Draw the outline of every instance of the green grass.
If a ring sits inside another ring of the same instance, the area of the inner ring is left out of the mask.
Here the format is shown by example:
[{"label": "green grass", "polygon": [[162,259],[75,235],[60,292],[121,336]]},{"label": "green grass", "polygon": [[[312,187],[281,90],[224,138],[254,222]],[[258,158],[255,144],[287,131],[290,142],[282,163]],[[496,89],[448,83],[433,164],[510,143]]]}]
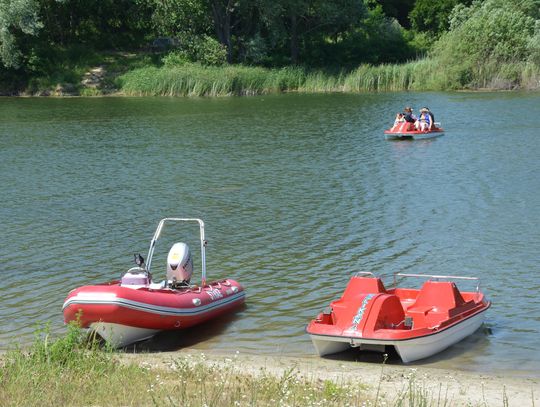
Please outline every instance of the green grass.
[{"label": "green grass", "polygon": [[221,67],[203,66],[196,64],[186,64],[181,66],[147,67],[133,70],[119,77],[119,84],[123,93],[130,95],[146,96],[150,95],[171,96],[215,96],[248,95],[275,93],[285,91],[299,90],[305,82],[305,74],[303,70],[298,68],[268,69],[257,67],[250,67],[234,65]]},{"label": "green grass", "polygon": [[352,404],[361,405],[366,399],[363,386],[303,379],[293,367],[278,377],[263,370],[254,375],[244,373],[241,364],[232,358],[221,364],[212,364],[202,356],[180,356],[173,358],[164,367],[122,361],[122,355],[111,350],[100,348],[95,341],[88,340],[76,326],[71,325],[65,337],[52,340],[46,329],[37,332],[34,344],[28,349],[15,349],[4,354],[0,368],[0,404],[12,406],[81,405],[196,406],[252,406],[299,405],[303,406]]},{"label": "green grass", "polygon": [[[81,46],[69,48],[57,48],[50,51],[46,58],[39,59],[39,64],[32,67],[32,72],[23,73],[14,71],[0,71],[0,93],[28,95],[63,95],[99,96],[116,92],[117,88],[116,80],[118,76],[128,71],[144,67],[154,66],[160,63],[160,56],[147,53],[111,52],[96,52]],[[96,67],[103,67],[106,73],[101,84],[97,87],[88,87],[82,84],[85,74]]]},{"label": "green grass", "polygon": [[[47,330],[37,331],[34,343],[28,350],[15,349],[5,353],[0,373],[0,399],[4,405],[17,406],[70,405],[95,405],[96,400],[101,400],[102,405],[107,399],[113,404],[128,404],[146,401],[125,385],[132,379],[138,382],[150,380],[149,375],[142,369],[135,366],[120,365],[109,349],[100,350],[95,342],[88,341],[76,326],[71,326],[66,336],[56,340],[52,340]],[[109,391],[115,389],[114,393]]]},{"label": "green grass", "polygon": [[[431,389],[417,377],[414,369],[404,377],[403,388],[388,394],[380,389],[386,379],[385,362],[381,366],[378,385],[371,387],[363,384],[361,374],[353,381],[320,379],[317,372],[301,372],[293,366],[279,373],[262,368],[249,370],[244,360],[234,355],[229,358],[208,359],[204,354],[178,353],[168,359],[147,354],[130,356],[100,345],[74,325],[69,325],[67,333],[63,337],[52,339],[46,328],[36,332],[34,343],[26,349],[16,348],[9,351],[0,358],[0,405],[13,406],[82,406],[86,405],[101,406],[273,406],[371,406],[446,407],[454,404],[446,386],[441,383],[438,390]],[[503,405],[509,405],[509,398],[504,387],[502,393]],[[485,401],[477,405],[486,405]]]},{"label": "green grass", "polygon": [[347,92],[351,93],[401,91],[437,91],[466,88],[473,89],[513,89],[517,88],[530,89],[540,89],[540,68],[532,63],[512,64],[493,67],[480,67],[477,72],[469,72],[447,71],[435,60],[428,58],[404,64],[363,65],[352,71],[333,74],[322,71],[310,71],[297,67],[274,69],[236,65],[217,67],[203,66],[195,64],[186,64],[178,66],[146,67],[132,70],[119,77],[118,86],[126,95],[149,96],[215,96],[248,95],[288,92],[320,93],[327,92]]}]

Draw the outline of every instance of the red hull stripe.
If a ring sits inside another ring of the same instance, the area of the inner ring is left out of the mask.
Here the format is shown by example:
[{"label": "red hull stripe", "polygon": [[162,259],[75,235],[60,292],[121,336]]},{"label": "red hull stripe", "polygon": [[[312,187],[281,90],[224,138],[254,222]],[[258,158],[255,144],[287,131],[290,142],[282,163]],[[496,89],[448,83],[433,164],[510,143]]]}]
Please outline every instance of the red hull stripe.
[{"label": "red hull stripe", "polygon": [[121,298],[109,299],[78,299],[77,297],[73,297],[67,300],[63,306],[63,311],[64,310],[71,305],[79,304],[80,305],[114,305],[159,315],[166,315],[173,316],[188,315],[190,316],[205,313],[212,310],[235,302],[245,297],[245,292],[243,291],[236,294],[208,304],[194,308],[185,308],[167,307],[144,303]]}]

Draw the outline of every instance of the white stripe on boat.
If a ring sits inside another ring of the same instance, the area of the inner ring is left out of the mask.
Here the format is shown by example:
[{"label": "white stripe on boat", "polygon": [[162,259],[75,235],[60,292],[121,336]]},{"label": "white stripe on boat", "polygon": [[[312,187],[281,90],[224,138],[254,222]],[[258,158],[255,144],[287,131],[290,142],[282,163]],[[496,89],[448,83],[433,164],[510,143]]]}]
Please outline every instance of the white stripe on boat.
[{"label": "white stripe on boat", "polygon": [[[103,298],[103,296],[97,295],[93,298],[86,293],[83,299],[76,296],[70,298],[63,304],[63,309],[73,304],[114,305],[150,313],[161,315],[175,316],[184,315],[197,315],[233,302],[245,297],[245,292],[241,290],[241,292],[210,303],[203,306],[192,308],[167,307],[135,301],[122,298]],[[99,294],[103,293],[95,293]]]}]

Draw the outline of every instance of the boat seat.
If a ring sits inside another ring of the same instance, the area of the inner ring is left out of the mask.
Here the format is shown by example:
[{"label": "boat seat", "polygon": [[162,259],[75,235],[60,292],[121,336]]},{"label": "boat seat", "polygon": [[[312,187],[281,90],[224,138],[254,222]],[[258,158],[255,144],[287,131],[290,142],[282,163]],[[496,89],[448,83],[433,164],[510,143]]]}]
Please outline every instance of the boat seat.
[{"label": "boat seat", "polygon": [[455,283],[447,281],[426,281],[419,291],[415,301],[412,305],[407,308],[406,314],[412,317],[415,326],[432,326],[455,315],[465,308],[469,308],[469,305],[474,306],[474,302],[464,300]]},{"label": "boat seat", "polygon": [[347,286],[343,294],[342,299],[350,299],[367,294],[387,293],[387,292],[380,278],[368,277],[352,277]]}]

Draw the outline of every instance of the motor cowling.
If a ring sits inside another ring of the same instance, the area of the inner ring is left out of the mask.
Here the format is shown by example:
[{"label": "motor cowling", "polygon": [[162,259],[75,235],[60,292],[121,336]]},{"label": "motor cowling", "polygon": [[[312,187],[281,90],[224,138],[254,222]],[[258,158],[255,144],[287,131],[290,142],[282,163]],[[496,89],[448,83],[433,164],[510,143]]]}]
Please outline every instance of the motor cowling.
[{"label": "motor cowling", "polygon": [[170,250],[167,259],[167,280],[189,283],[193,272],[193,261],[189,247],[186,243],[178,242],[173,245]]}]

